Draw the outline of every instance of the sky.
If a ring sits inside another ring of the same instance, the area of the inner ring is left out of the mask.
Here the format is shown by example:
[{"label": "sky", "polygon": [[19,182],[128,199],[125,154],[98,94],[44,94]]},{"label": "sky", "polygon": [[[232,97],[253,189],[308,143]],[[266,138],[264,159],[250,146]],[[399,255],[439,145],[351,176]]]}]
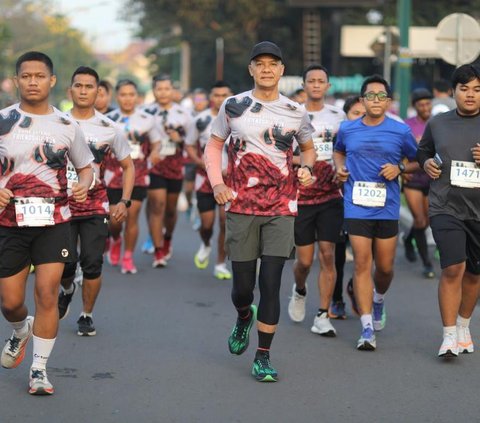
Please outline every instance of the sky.
[{"label": "sky", "polygon": [[124,21],[119,17],[122,7],[126,0],[54,0],[59,13],[62,13],[70,18],[72,26],[86,32],[86,39],[91,42],[96,52],[112,52],[120,50],[127,46],[133,35],[135,26]]}]

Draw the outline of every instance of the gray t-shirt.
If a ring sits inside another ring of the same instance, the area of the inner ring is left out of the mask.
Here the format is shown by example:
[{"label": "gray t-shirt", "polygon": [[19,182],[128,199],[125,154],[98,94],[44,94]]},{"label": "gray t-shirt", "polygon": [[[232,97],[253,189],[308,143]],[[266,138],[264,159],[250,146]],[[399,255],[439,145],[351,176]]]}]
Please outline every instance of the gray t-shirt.
[{"label": "gray t-shirt", "polygon": [[[466,176],[475,176],[476,172],[480,170],[473,165],[474,161],[471,150],[480,140],[480,115],[470,117],[458,116],[456,109],[434,117],[429,121],[417,150],[417,158],[422,169],[426,160],[438,153],[443,163],[442,173],[438,179],[431,182],[429,196],[429,215],[433,216],[443,214],[450,215],[462,220],[473,220],[480,221],[480,188],[468,188],[457,186],[459,181]],[[469,161],[469,165],[464,163]],[[454,168],[452,173],[452,163]]]}]

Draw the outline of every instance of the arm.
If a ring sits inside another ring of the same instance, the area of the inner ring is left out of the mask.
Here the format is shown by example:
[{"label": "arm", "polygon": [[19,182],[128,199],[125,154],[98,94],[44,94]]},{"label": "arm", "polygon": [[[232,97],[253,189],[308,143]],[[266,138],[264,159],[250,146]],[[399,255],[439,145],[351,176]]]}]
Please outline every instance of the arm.
[{"label": "arm", "polygon": [[306,142],[299,144],[300,150],[300,167],[297,172],[297,176],[301,184],[305,186],[310,185],[313,181],[311,168],[312,170],[315,163],[316,157],[316,153],[312,139],[311,139]]},{"label": "arm", "polygon": [[199,157],[197,146],[193,145],[186,144],[185,148],[188,155],[191,160],[198,166],[202,168],[205,168],[205,164],[203,160]]},{"label": "arm", "polygon": [[344,153],[339,151],[334,151],[333,156],[334,161],[336,170],[336,178],[338,181],[343,183],[346,182],[349,176],[349,172],[345,166],[345,161],[346,157]]},{"label": "arm", "polygon": [[225,185],[222,174],[222,151],[225,140],[212,135],[207,143],[204,154],[205,169],[206,169],[209,180],[213,188],[215,199],[220,205],[222,205],[234,199],[232,190]]},{"label": "arm", "polygon": [[438,179],[441,173],[441,169],[437,166],[433,159],[435,155],[436,151],[434,142],[433,137],[431,131],[430,123],[428,123],[424,133],[420,142],[418,146],[417,153],[416,157],[420,167],[433,179]]},{"label": "arm", "polygon": [[[135,181],[135,170],[133,161],[129,155],[122,160],[119,160],[119,163],[123,171],[122,188],[122,199],[126,200],[130,200],[134,185]],[[127,208],[124,202],[120,202],[115,205],[110,206],[110,215],[112,219],[117,223],[121,223],[126,219],[127,215]]]},{"label": "arm", "polygon": [[80,203],[84,202],[87,198],[88,190],[91,185],[93,181],[93,168],[89,165],[87,166],[76,170],[78,177],[78,183],[73,183],[72,188],[72,192],[74,200]]}]

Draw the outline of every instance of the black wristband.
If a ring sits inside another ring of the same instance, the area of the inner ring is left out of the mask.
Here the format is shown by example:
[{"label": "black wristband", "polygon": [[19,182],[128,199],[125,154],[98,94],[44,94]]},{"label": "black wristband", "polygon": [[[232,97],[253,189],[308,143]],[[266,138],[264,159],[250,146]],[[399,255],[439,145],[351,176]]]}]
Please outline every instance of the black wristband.
[{"label": "black wristband", "polygon": [[302,169],[304,168],[308,169],[311,175],[313,175],[313,167],[308,165],[304,165],[303,164]]}]

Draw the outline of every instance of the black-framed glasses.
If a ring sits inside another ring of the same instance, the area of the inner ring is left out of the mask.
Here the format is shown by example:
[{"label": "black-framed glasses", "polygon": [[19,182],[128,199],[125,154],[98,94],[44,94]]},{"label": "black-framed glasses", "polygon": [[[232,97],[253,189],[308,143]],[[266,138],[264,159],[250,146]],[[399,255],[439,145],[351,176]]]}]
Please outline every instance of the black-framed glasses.
[{"label": "black-framed glasses", "polygon": [[387,100],[389,97],[387,93],[385,92],[377,92],[379,93],[371,92],[366,92],[363,97],[368,101],[374,101],[375,99],[375,97],[380,101],[382,102]]}]

